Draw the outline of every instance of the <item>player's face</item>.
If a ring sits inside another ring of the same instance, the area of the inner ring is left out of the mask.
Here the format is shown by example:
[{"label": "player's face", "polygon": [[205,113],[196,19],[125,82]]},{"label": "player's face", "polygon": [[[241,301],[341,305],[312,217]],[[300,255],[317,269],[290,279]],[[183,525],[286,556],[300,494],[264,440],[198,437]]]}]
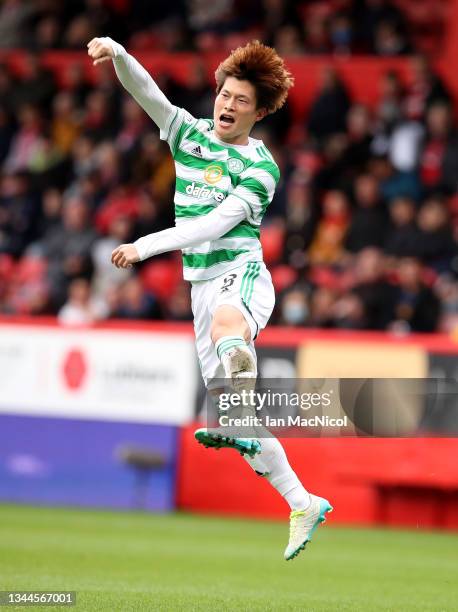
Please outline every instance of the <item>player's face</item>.
[{"label": "player's face", "polygon": [[227,77],[223,86],[215,101],[214,110],[214,119],[216,136],[227,143],[244,145],[248,143],[248,136],[255,122],[263,118],[266,114],[264,109],[257,109],[257,105],[255,88],[249,81],[243,80],[239,80],[234,77]]}]

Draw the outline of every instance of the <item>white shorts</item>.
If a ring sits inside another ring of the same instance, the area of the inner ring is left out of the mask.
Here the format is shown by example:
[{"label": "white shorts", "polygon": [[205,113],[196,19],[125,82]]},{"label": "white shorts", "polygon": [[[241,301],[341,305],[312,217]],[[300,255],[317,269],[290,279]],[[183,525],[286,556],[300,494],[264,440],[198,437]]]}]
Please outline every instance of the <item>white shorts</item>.
[{"label": "white shorts", "polygon": [[213,316],[216,308],[222,305],[231,305],[238,309],[243,315],[251,330],[251,341],[249,345],[256,361],[254,341],[259,333],[266,325],[274,308],[275,300],[275,294],[270,273],[262,261],[246,263],[213,279],[193,282],[191,291],[192,305],[197,352],[204,382],[208,387],[211,380],[217,378],[224,378],[225,374],[211,338],[211,328]]}]

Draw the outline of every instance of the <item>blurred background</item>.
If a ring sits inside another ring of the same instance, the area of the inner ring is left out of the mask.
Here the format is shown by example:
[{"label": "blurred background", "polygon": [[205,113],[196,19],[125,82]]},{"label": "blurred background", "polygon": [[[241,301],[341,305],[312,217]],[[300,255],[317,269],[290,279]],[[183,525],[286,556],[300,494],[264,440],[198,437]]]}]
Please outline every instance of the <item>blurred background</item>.
[{"label": "blurred background", "polygon": [[[266,377],[361,378],[365,377],[458,378],[458,73],[458,2],[454,0],[322,0],[302,2],[283,0],[155,0],[2,0],[0,14],[0,499],[11,502],[161,510],[179,509],[277,518],[285,516],[284,503],[238,459],[222,452],[211,455],[194,443],[192,433],[201,395],[200,377],[193,345],[189,286],[182,281],[180,254],[172,253],[149,260],[130,270],[116,270],[109,262],[114,246],[173,225],[174,167],[167,145],[160,140],[157,128],[119,85],[110,62],[95,69],[86,55],[86,44],[93,36],[110,36],[126,46],[150,72],[170,99],[196,116],[212,116],[215,68],[230,50],[254,38],[275,46],[297,79],[286,107],[257,126],[254,136],[262,138],[281,168],[282,178],[262,228],[263,251],[276,288],[277,304],[270,326],[259,338],[260,372]],[[356,438],[285,440],[286,451],[306,487],[334,500],[336,523],[458,528],[458,494],[457,441],[451,437],[389,440]],[[449,436],[458,433],[457,396],[444,393],[426,433]],[[320,471],[309,472],[318,454],[322,461]]]}]

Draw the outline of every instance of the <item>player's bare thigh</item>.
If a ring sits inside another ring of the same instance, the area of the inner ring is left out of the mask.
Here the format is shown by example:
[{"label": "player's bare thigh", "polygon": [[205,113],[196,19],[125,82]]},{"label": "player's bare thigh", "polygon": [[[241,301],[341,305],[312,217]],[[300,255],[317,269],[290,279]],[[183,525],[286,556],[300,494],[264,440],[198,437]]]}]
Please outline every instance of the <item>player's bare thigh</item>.
[{"label": "player's bare thigh", "polygon": [[224,304],[216,308],[213,316],[211,328],[211,334],[212,342],[215,343],[221,338],[227,336],[242,336],[248,344],[251,340],[251,331],[247,321],[240,310],[233,306]]}]

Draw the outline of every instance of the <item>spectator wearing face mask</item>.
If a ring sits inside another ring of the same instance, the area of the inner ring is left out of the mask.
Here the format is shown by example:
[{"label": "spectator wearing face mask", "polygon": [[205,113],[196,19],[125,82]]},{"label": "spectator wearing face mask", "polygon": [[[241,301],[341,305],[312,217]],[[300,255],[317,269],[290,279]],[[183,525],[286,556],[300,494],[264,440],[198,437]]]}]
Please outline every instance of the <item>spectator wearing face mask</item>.
[{"label": "spectator wearing face mask", "polygon": [[304,288],[297,286],[287,291],[281,299],[280,310],[279,324],[282,325],[297,327],[306,325],[309,317],[309,307],[307,294]]}]

